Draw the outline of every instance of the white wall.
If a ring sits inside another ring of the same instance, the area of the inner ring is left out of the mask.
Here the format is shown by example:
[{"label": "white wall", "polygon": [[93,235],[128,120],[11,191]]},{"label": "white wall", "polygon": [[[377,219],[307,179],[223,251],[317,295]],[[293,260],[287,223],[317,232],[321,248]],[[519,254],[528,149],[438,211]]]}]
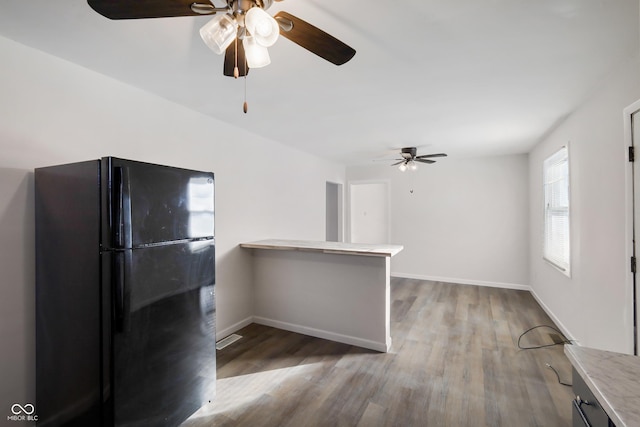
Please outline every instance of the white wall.
[{"label": "white wall", "polygon": [[444,158],[431,165],[420,165],[417,171],[400,172],[397,168],[386,165],[347,167],[347,180],[388,179],[390,184],[390,202],[391,243],[403,244],[405,249],[391,260],[392,275],[461,283],[522,288],[528,286],[528,165],[526,155],[480,158]]},{"label": "white wall", "polygon": [[[1,252],[0,300],[4,305],[15,299],[11,310],[0,310],[2,354],[0,369],[2,403],[25,402],[23,395],[33,393],[33,296],[34,288],[32,170],[37,167],[98,158],[106,155],[216,172],[217,333],[233,330],[253,314],[249,254],[237,247],[239,242],[264,238],[325,239],[325,187],[327,181],[344,183],[344,168],[220,122],[93,72],[0,37],[0,55],[3,65],[0,70],[0,233],[5,250]],[[8,408],[0,407],[0,414],[10,413]]]},{"label": "white wall", "polygon": [[[632,353],[633,349],[631,286],[627,279],[629,261],[625,252],[625,171],[629,166],[625,158],[623,127],[623,109],[640,98],[640,61],[636,57],[607,78],[603,85],[595,91],[589,100],[543,141],[530,152],[530,243],[531,285],[535,294],[567,332],[579,341],[581,345],[615,351]],[[543,212],[542,161],[568,141],[570,153],[572,278],[567,277],[542,260]]]}]

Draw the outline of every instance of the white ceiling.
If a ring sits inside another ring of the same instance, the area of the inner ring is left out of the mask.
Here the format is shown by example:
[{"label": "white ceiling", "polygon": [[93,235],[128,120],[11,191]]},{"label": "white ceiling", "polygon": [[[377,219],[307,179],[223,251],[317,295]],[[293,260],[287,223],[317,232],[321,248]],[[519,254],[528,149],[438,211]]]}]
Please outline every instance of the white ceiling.
[{"label": "white ceiling", "polygon": [[246,82],[249,114],[242,113],[245,80],[222,76],[223,58],[210,51],[199,38],[198,30],[211,16],[111,21],[94,12],[84,0],[0,0],[0,35],[143,89],[197,111],[299,149],[346,164],[366,163],[382,156],[391,148],[426,145],[418,154],[446,151],[451,157],[526,153],[536,141],[576,108],[610,71],[639,52],[639,0],[410,0],[401,1],[361,0],[287,0],[273,4],[269,13],[285,10],[321,28],[357,50],[353,60],[339,67],[321,59],[282,37],[270,50],[272,62],[268,67],[251,71]]}]

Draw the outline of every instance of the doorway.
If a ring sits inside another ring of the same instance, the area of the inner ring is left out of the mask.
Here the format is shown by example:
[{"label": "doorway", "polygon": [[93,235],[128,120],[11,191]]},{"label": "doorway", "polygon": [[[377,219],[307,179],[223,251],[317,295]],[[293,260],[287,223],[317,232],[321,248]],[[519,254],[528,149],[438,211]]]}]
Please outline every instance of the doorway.
[{"label": "doorway", "polygon": [[343,242],[343,188],[342,184],[326,181],[326,235],[325,237],[326,241]]},{"label": "doorway", "polygon": [[362,182],[351,182],[349,185],[349,238],[351,243],[374,243],[382,244],[390,242],[389,186],[388,182],[384,181],[364,181]]}]

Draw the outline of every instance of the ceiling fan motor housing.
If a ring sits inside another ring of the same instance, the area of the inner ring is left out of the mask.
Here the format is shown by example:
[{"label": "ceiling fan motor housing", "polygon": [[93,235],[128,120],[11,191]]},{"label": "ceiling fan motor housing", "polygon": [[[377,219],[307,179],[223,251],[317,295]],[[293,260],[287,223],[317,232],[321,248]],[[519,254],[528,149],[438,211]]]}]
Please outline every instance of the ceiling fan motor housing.
[{"label": "ceiling fan motor housing", "polygon": [[272,4],[273,0],[230,0],[229,5],[230,9],[235,13],[243,14],[253,7],[257,7],[261,8],[265,10],[269,8]]},{"label": "ceiling fan motor housing", "polygon": [[407,147],[401,149],[401,154],[403,158],[407,159],[411,159],[415,157],[417,153],[417,148],[415,147]]}]

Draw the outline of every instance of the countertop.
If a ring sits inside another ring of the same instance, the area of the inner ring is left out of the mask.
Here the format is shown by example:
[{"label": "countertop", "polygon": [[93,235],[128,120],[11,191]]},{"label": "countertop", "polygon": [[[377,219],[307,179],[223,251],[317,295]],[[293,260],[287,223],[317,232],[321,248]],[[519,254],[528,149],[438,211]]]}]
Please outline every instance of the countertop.
[{"label": "countertop", "polygon": [[288,240],[268,239],[253,242],[241,243],[240,246],[244,248],[261,249],[286,250],[293,250],[336,254],[359,255],[368,256],[391,257],[400,252],[404,247],[400,245],[382,244],[368,244],[319,241],[295,240]]},{"label": "countertop", "polygon": [[632,426],[640,426],[640,357],[636,356],[571,345],[565,345],[564,352],[576,370],[582,377],[589,388],[598,400],[600,404],[617,427]]}]

